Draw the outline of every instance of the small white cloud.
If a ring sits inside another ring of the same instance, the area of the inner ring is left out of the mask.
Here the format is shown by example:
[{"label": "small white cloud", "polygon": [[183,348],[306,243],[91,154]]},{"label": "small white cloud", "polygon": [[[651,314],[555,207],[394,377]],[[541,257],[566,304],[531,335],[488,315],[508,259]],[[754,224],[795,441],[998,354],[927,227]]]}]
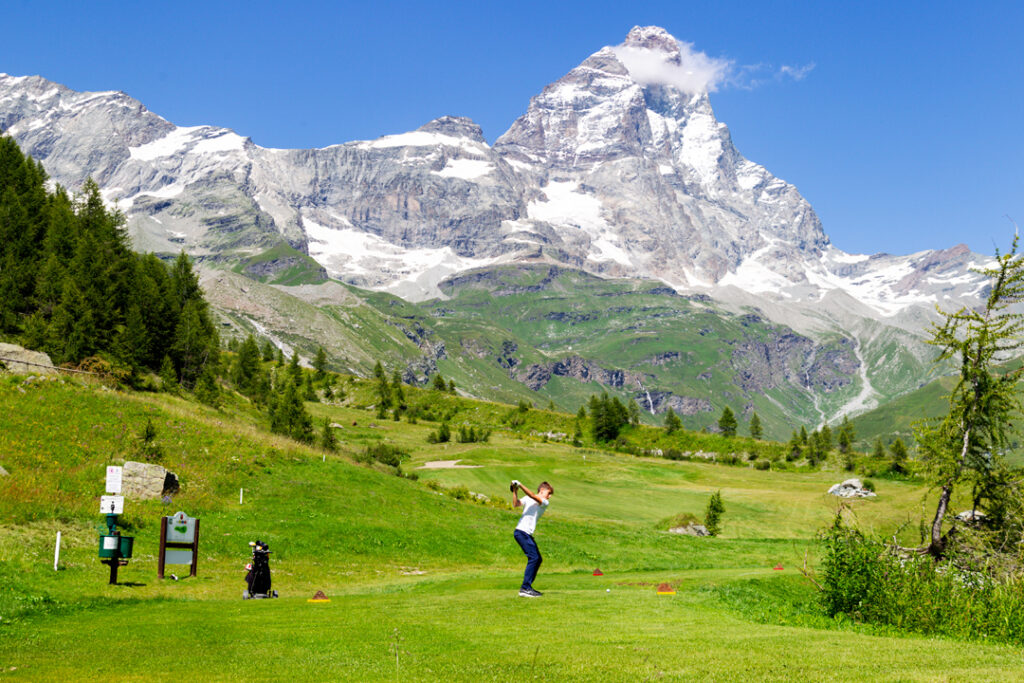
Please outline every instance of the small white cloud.
[{"label": "small white cloud", "polygon": [[786,79],[801,81],[815,68],[814,63],[798,66],[786,65],[776,68],[769,64],[736,65],[734,61],[724,58],[715,58],[695,49],[691,43],[676,41],[679,49],[678,60],[674,54],[630,45],[619,45],[611,48],[635,81],[643,85],[668,85],[688,94],[715,92],[721,87],[745,89],[753,89],[772,82],[780,82]]},{"label": "small white cloud", "polygon": [[679,49],[678,64],[674,56],[665,52],[632,46],[620,45],[612,48],[617,57],[629,71],[634,80],[645,85],[669,85],[689,94],[715,91],[721,83],[725,82],[733,67],[732,61],[710,57],[706,53],[694,50],[692,44],[677,41]]},{"label": "small white cloud", "polygon": [[789,77],[796,81],[802,80],[817,66],[813,62],[809,64],[801,66],[797,66],[783,65],[778,72],[780,79],[784,77]]}]

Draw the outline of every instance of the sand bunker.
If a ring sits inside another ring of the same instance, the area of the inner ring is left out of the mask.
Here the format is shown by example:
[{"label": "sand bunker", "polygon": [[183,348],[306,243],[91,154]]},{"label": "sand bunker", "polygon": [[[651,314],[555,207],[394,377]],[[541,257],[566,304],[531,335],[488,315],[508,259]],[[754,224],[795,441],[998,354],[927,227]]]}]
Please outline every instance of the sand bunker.
[{"label": "sand bunker", "polygon": [[459,465],[460,460],[442,460],[438,461],[430,461],[416,469],[447,469],[470,468],[477,468],[482,466],[468,465]]}]

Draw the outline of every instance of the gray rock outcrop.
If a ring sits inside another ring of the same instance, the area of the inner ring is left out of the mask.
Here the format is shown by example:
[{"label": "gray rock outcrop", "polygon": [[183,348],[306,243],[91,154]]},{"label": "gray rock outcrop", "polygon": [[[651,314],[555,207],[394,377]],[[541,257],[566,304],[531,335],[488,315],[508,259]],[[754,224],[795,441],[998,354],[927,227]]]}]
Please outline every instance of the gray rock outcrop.
[{"label": "gray rock outcrop", "polygon": [[707,528],[704,525],[692,523],[683,526],[669,528],[669,533],[702,537],[711,535]]},{"label": "gray rock outcrop", "polygon": [[828,490],[828,494],[844,498],[864,498],[877,496],[874,492],[864,488],[862,481],[857,478],[851,478],[833,486]]},{"label": "gray rock outcrop", "polygon": [[46,353],[28,350],[14,344],[0,343],[0,371],[6,368],[8,372],[19,374],[57,374],[57,370],[52,369],[52,361]]},{"label": "gray rock outcrop", "polygon": [[165,495],[177,493],[181,488],[177,476],[163,467],[157,464],[128,461],[124,463],[122,474],[122,493],[125,497],[139,500],[159,498]]}]

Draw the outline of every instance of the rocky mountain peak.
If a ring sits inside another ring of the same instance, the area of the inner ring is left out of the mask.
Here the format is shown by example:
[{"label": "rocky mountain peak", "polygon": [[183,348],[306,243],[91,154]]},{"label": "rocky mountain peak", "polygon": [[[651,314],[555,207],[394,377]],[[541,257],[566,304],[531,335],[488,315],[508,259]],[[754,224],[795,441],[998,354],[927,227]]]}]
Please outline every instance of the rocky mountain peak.
[{"label": "rocky mountain peak", "polygon": [[485,141],[481,127],[469,118],[454,116],[442,116],[423,125],[417,130],[430,133],[436,133],[452,137],[468,139],[480,143],[485,143]]},{"label": "rocky mountain peak", "polygon": [[622,46],[633,48],[644,49],[662,53],[674,63],[678,64],[680,60],[680,50],[678,40],[664,29],[656,26],[634,26],[628,34]]}]

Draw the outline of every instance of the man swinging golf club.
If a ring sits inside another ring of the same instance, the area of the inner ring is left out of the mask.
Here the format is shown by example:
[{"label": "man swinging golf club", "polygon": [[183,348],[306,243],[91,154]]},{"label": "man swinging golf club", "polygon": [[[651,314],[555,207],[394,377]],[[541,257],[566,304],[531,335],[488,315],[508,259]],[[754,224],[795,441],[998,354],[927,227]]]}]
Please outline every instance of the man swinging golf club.
[{"label": "man swinging golf club", "polygon": [[[528,559],[521,588],[519,592],[520,597],[539,597],[543,595],[532,586],[542,561],[542,557],[533,536],[538,520],[548,505],[553,489],[549,483],[541,482],[535,495],[517,480],[513,480],[510,487],[513,498],[513,507],[523,507],[523,512],[514,532],[514,537]],[[518,494],[519,490],[526,496],[521,500]]]}]

